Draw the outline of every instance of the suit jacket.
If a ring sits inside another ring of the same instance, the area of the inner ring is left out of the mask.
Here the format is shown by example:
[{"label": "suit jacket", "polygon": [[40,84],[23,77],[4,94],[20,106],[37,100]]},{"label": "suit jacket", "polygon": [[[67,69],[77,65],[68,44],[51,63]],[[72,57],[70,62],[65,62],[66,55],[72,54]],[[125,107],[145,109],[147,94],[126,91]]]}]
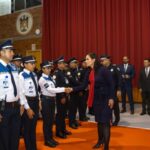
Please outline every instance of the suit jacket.
[{"label": "suit jacket", "polygon": [[[121,83],[122,85],[127,84],[128,85],[132,85],[132,80],[135,74],[135,71],[133,65],[130,64],[129,63],[127,68],[125,72],[124,64],[122,64],[119,66],[121,77]],[[129,77],[130,78],[125,78],[125,75],[128,75]]]},{"label": "suit jacket", "polygon": [[[97,72],[96,74],[95,72],[95,79],[94,96],[94,103],[99,103],[100,101],[100,96],[105,96],[106,99],[114,98],[114,85],[113,78],[110,72],[107,68],[103,67],[100,67],[98,71]],[[73,88],[74,91],[79,91],[84,89],[88,86],[89,82],[89,73],[91,72],[87,72],[87,74],[85,76],[84,82],[82,82],[82,84],[80,86],[74,87]]]},{"label": "suit jacket", "polygon": [[[104,67],[100,67],[95,74],[95,81],[94,90],[93,105],[95,117],[96,122],[104,122],[102,123],[110,122],[110,121],[112,118],[112,111],[109,107],[108,104],[108,100],[114,98],[114,87],[113,78],[111,73],[108,69]],[[83,89],[87,87],[88,83],[90,84],[88,80],[89,72],[87,72],[84,82],[80,86],[72,88],[76,91]]]},{"label": "suit jacket", "polygon": [[[111,73],[108,69],[104,67],[100,67],[96,73],[95,74],[95,83],[94,90],[93,105],[95,117],[95,120],[98,122],[104,122],[102,123],[110,122],[110,121],[112,118],[112,109],[109,108],[108,104],[108,100],[114,98],[114,85],[113,78]],[[84,82],[79,86],[73,88],[75,92],[76,91],[83,89],[87,87],[88,83],[90,84],[88,79],[89,75],[89,72],[87,72],[87,74],[85,76]]]},{"label": "suit jacket", "polygon": [[150,70],[149,73],[148,77],[146,77],[145,68],[142,68],[140,73],[139,80],[139,88],[140,88],[144,91],[150,91]]}]

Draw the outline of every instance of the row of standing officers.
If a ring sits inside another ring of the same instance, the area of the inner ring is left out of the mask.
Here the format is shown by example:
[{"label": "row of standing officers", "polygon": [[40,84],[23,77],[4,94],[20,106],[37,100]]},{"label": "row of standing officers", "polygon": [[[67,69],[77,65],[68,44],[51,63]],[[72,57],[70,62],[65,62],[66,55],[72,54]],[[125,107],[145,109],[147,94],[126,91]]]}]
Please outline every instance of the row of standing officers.
[{"label": "row of standing officers", "polygon": [[[23,70],[17,67],[12,63],[10,63],[14,54],[13,51],[14,49],[11,41],[5,41],[0,47],[1,54],[0,65],[0,134],[0,150],[17,150],[18,148],[20,127],[20,121],[23,125],[25,145],[27,150],[36,150],[36,127],[39,111],[42,110],[43,124],[43,129],[45,145],[52,147],[56,147],[59,143],[53,138],[53,134],[52,130],[54,121],[55,119],[56,127],[56,136],[63,138],[67,138],[67,135],[71,135],[71,132],[66,129],[66,125],[65,121],[66,115],[68,115],[69,121],[69,126],[74,129],[77,129],[80,124],[76,120],[77,109],[79,112],[79,120],[84,121],[88,120],[86,113],[86,106],[88,94],[88,88],[77,92],[72,92],[72,88],[68,87],[75,87],[81,85],[83,80],[85,80],[85,74],[91,71],[86,67],[85,60],[82,61],[83,68],[78,68],[77,61],[74,57],[69,60],[69,67],[67,67],[65,61],[63,57],[58,58],[55,62],[57,65],[57,69],[53,72],[53,64],[47,61],[41,63],[41,69],[42,73],[40,75],[35,73],[34,74],[35,66],[35,59],[31,56],[27,56],[22,59],[23,61],[24,69]],[[117,95],[122,91],[122,100],[123,100],[121,113],[126,111],[125,97],[127,92],[129,99],[130,104],[131,114],[134,114],[134,109],[132,91],[132,86],[131,82],[134,75],[134,68],[126,62],[128,58],[124,56],[124,65],[119,67],[111,64],[109,55],[102,55],[100,58],[101,64],[109,69],[112,74],[115,88],[114,105],[114,113],[115,117],[113,125],[117,125],[120,119],[120,114]],[[56,118],[55,115],[55,104],[57,108]],[[14,60],[19,60],[19,57],[14,57],[13,61]],[[18,76],[18,71],[20,73]]]}]

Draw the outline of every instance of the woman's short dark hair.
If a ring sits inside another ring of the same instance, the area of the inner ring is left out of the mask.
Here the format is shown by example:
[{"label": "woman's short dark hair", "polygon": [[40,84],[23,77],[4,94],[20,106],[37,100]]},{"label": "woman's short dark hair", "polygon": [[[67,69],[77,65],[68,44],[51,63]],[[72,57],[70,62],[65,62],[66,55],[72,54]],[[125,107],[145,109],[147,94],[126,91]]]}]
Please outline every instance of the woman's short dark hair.
[{"label": "woman's short dark hair", "polygon": [[92,59],[95,59],[94,68],[95,72],[97,72],[100,66],[101,66],[97,56],[95,53],[90,53],[86,54]]}]

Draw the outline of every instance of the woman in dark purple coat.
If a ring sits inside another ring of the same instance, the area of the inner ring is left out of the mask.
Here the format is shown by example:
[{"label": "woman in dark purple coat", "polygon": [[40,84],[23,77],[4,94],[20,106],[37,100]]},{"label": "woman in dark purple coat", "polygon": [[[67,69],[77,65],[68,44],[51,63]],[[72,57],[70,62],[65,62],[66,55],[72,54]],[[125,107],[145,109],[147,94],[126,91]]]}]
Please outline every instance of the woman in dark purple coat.
[{"label": "woman in dark purple coat", "polygon": [[97,59],[97,58],[96,54],[92,53],[90,53],[86,55],[86,61],[87,65],[91,68],[90,72],[85,76],[85,79],[82,85],[73,88],[73,91],[78,91],[85,88],[88,84],[90,85],[88,101],[88,106],[91,107],[93,106],[94,110],[95,118],[96,123],[97,121],[98,135],[98,142],[92,147],[95,148],[99,148],[103,143],[104,145],[104,150],[108,150],[109,149],[110,133],[110,126],[112,118],[112,109],[114,101],[113,99],[114,93],[114,89],[112,76],[108,69],[107,68],[100,66],[99,62]]}]

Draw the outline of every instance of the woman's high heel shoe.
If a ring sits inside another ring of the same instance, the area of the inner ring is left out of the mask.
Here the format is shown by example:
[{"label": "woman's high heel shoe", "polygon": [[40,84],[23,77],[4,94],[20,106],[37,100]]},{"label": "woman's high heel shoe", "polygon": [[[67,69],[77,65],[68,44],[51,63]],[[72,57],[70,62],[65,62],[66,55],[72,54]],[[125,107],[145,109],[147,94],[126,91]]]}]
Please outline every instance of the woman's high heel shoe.
[{"label": "woman's high heel shoe", "polygon": [[104,144],[103,141],[99,141],[93,146],[93,149],[101,148],[99,147]]}]

